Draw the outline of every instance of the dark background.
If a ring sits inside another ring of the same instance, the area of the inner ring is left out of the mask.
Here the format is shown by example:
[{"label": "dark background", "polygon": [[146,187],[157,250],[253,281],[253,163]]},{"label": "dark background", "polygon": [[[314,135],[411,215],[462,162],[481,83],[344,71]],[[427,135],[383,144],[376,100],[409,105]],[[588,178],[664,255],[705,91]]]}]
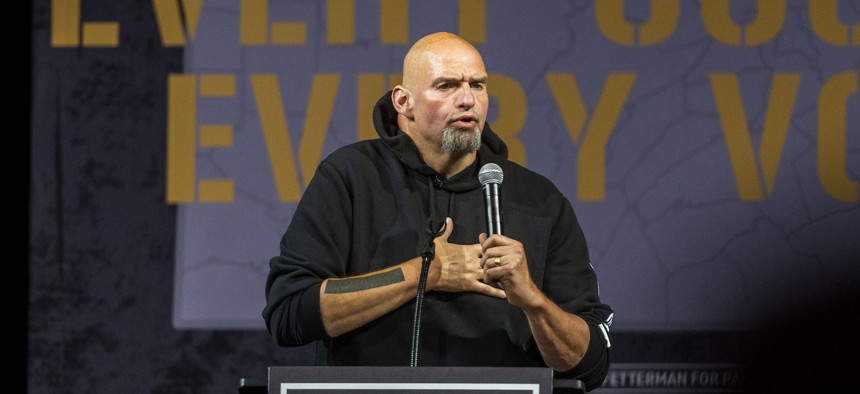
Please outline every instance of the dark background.
[{"label": "dark background", "polygon": [[[126,392],[173,393],[236,393],[240,377],[265,379],[268,365],[311,365],[312,348],[278,348],[265,331],[221,330],[177,330],[171,325],[176,207],[165,203],[166,110],[166,83],[168,72],[182,72],[182,49],[165,48],[160,42],[150,0],[125,1],[83,0],[82,20],[116,20],[122,25],[119,48],[50,48],[50,0],[35,0],[27,31],[33,32],[22,71],[13,75],[13,84],[31,83],[25,92],[27,106],[12,111],[29,113],[26,127],[32,132],[21,137],[14,127],[15,149],[9,156],[29,161],[29,172],[14,170],[30,194],[19,205],[29,207],[27,220],[28,265],[15,271],[10,288],[27,295],[27,302],[17,302],[13,320],[23,320],[28,339],[20,352],[26,359],[27,390],[34,393],[103,393]],[[835,356],[845,352],[846,346],[833,346],[832,353],[786,345],[824,340],[820,325],[798,325],[792,308],[786,308],[785,319],[766,322],[764,338],[760,333],[724,332],[613,332],[612,358],[614,363],[750,363],[763,383],[775,375],[765,365],[793,368],[811,361],[830,369]],[[856,301],[850,310],[824,299],[821,303],[842,320],[837,324],[848,338],[848,328],[857,328]],[[812,303],[801,312],[808,318],[826,310]],[[763,341],[772,349],[794,349],[802,352],[760,351]]]},{"label": "dark background", "polygon": [[[168,73],[182,71],[182,49],[163,48],[153,18],[151,1],[82,1],[82,20],[117,20],[121,26],[119,48],[50,48],[50,0],[34,1],[32,20],[32,50],[29,203],[29,309],[22,312],[28,322],[27,386],[33,393],[202,392],[236,392],[240,376],[265,378],[268,364],[296,365],[306,363],[312,358],[308,349],[278,349],[265,331],[184,331],[173,329],[171,322],[176,207],[165,203],[166,85]],[[28,283],[19,277],[12,282]]]}]

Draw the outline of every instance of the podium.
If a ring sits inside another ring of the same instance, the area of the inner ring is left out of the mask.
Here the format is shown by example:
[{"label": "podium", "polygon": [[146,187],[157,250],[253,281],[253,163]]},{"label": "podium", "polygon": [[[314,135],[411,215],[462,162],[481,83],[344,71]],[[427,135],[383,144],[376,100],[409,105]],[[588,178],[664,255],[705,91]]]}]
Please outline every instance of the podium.
[{"label": "podium", "polygon": [[581,381],[568,379],[554,379],[552,370],[548,368],[494,367],[332,367],[310,366],[274,366],[268,368],[268,380],[240,379],[239,394],[353,394],[379,393],[388,394],[561,394],[586,393]]}]

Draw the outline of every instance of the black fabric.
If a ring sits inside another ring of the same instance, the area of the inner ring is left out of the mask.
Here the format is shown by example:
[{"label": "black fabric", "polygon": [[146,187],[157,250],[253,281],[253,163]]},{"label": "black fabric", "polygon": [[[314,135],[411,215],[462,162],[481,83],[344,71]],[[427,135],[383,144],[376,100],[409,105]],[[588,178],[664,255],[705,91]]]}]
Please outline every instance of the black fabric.
[{"label": "black fabric", "polygon": [[[324,362],[329,365],[409,366],[414,304],[409,303],[360,328],[335,338],[328,337],[322,327],[318,296],[320,282],[326,278],[357,275],[399,264],[420,255],[430,236],[426,229],[431,209],[453,218],[454,228],[448,242],[464,244],[478,243],[478,234],[485,231],[483,194],[477,175],[479,167],[492,161],[502,168],[506,177],[500,191],[507,236],[524,243],[532,280],[560,307],[583,318],[592,327],[591,342],[584,361],[565,377],[580,379],[592,388],[602,382],[609,365],[607,345],[597,326],[611,320],[612,309],[599,301],[596,276],[590,264],[586,242],[571,205],[548,179],[508,160],[506,145],[485,125],[477,161],[463,171],[444,180],[420,159],[417,148],[409,137],[397,129],[394,109],[387,94],[377,104],[373,119],[381,139],[360,142],[340,148],[322,161],[300,202],[281,243],[281,255],[272,258],[266,288],[267,304],[262,314],[277,344],[288,346],[323,340]],[[424,299],[419,360],[420,366],[545,366],[537,352],[524,313],[504,300],[473,293],[428,292]],[[427,208],[432,192],[435,209]]]}]

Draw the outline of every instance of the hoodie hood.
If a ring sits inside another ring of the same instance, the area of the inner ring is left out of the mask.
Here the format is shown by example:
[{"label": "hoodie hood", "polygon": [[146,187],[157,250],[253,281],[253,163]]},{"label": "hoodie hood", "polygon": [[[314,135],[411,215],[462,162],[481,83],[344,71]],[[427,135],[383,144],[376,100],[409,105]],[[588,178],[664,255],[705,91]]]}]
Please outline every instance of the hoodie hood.
[{"label": "hoodie hood", "polygon": [[437,186],[452,192],[462,192],[482,187],[477,176],[480,167],[487,163],[498,163],[507,160],[508,152],[505,143],[491,130],[489,123],[485,122],[481,135],[481,145],[475,162],[459,173],[447,179],[442,180],[439,174],[424,162],[417,147],[409,135],[400,130],[397,123],[397,113],[391,100],[391,90],[378,100],[374,108],[373,115],[374,126],[379,136],[385,144],[405,166],[423,176],[432,178]]}]

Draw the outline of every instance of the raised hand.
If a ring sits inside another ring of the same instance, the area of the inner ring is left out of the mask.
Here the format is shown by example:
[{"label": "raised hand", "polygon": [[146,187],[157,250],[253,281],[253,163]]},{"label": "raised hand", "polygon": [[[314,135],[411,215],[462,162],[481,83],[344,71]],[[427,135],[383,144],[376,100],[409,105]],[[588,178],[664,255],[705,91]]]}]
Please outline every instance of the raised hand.
[{"label": "raised hand", "polygon": [[482,282],[485,272],[481,265],[482,247],[478,244],[465,245],[449,243],[448,239],[453,230],[454,224],[451,218],[446,218],[446,231],[437,238],[435,248],[436,256],[432,264],[427,288],[434,291],[459,292],[471,291],[499,298],[504,298],[506,294],[503,290],[490,286]]}]

